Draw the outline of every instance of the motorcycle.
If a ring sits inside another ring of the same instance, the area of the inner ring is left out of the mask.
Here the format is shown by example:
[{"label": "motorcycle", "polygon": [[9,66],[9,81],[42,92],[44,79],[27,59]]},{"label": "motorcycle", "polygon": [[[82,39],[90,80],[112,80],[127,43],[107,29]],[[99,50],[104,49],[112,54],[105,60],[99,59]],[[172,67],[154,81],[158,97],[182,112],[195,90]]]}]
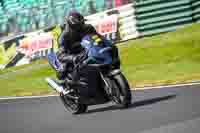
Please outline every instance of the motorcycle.
[{"label": "motorcycle", "polygon": [[[101,87],[97,89],[96,95],[91,97],[89,96],[83,96],[80,92],[80,88],[79,84],[81,84],[81,83],[78,78],[74,79],[76,80],[75,84],[69,84],[68,78],[66,78],[66,80],[65,84],[68,85],[68,89],[62,87],[58,85],[55,81],[50,78],[46,78],[47,83],[54,89],[59,93],[60,98],[66,109],[74,114],[79,114],[83,113],[87,111],[88,106],[95,105],[104,104],[109,102],[113,102],[119,106],[121,108],[128,108],[131,103],[132,98],[131,93],[131,91],[127,80],[123,74],[120,69],[120,60],[118,54],[118,49],[117,47],[113,45],[112,48],[105,48],[101,51],[103,55],[103,52],[111,50],[112,52],[113,61],[112,65],[100,64],[89,64],[83,65],[83,63],[87,59],[85,58],[80,59],[78,63],[76,63],[75,68],[76,73],[79,73],[81,69],[79,68],[87,67],[91,67],[97,69],[100,75],[101,83]],[[48,57],[49,64],[54,68],[55,68],[55,66],[59,64],[57,60],[56,55],[52,52]]]}]

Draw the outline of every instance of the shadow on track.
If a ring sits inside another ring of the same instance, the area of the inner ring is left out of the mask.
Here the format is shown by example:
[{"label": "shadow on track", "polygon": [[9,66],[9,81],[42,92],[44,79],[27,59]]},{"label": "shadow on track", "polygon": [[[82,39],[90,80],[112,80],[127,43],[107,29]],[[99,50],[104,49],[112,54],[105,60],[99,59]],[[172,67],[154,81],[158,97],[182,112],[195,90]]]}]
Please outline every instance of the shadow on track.
[{"label": "shadow on track", "polygon": [[[134,102],[133,100],[133,104],[128,108],[127,109],[135,108],[136,107],[148,105],[155,104],[155,103],[167,100],[172,99],[176,97],[176,95],[167,95],[169,96],[159,97],[158,97],[150,99],[139,101]],[[94,109],[92,110],[87,110],[89,111],[83,114],[88,114],[100,112],[111,111],[116,110],[120,110],[120,109],[119,107],[115,105],[112,105],[107,107]]]}]

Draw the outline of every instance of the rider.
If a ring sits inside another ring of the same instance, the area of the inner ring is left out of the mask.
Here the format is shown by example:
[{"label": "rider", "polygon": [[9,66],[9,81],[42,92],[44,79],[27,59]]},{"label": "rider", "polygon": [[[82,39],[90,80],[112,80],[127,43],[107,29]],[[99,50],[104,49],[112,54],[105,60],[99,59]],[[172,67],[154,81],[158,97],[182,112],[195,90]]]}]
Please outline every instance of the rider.
[{"label": "rider", "polygon": [[61,63],[62,69],[59,69],[59,71],[57,71],[57,76],[61,84],[65,82],[64,81],[65,77],[69,70],[70,71],[72,71],[73,67],[73,61],[78,55],[83,54],[84,49],[81,45],[80,43],[83,37],[88,34],[95,34],[96,32],[95,28],[91,25],[87,24],[85,24],[85,20],[83,16],[78,12],[74,10],[70,11],[69,11],[65,17],[64,22],[64,23],[61,27],[62,31],[58,39],[59,48],[57,53],[56,54],[59,61]]}]

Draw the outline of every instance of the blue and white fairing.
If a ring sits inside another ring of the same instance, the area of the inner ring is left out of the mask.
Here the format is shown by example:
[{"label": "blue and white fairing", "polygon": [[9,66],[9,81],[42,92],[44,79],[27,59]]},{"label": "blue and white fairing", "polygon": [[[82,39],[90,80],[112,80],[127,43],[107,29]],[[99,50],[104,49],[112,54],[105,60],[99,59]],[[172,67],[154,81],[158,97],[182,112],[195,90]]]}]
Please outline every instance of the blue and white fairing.
[{"label": "blue and white fairing", "polygon": [[95,60],[95,63],[100,64],[112,64],[112,46],[111,42],[106,39],[103,37],[98,37],[98,35],[87,35],[82,39],[81,44],[86,50],[88,55],[88,60],[92,60],[93,63]]}]

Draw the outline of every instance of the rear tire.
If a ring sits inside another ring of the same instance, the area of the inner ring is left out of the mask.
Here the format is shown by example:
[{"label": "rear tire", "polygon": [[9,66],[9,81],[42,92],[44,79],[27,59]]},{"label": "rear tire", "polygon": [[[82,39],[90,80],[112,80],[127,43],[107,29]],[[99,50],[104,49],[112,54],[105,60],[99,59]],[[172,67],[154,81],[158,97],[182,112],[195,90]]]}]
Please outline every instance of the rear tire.
[{"label": "rear tire", "polygon": [[128,108],[131,104],[132,97],[130,88],[127,80],[123,74],[121,73],[117,75],[116,75],[112,78],[114,78],[114,81],[116,85],[116,89],[118,89],[119,94],[117,96],[118,102],[119,100],[118,105],[123,108]]},{"label": "rear tire", "polygon": [[[74,100],[68,99],[70,98],[66,98],[63,94],[60,94],[61,101],[62,101],[66,109],[72,113],[73,114],[78,114],[85,113],[87,110],[88,105],[87,107],[87,105],[78,103]],[[71,107],[74,106],[71,104],[74,104],[75,107]],[[68,101],[70,100],[70,102]]]}]

